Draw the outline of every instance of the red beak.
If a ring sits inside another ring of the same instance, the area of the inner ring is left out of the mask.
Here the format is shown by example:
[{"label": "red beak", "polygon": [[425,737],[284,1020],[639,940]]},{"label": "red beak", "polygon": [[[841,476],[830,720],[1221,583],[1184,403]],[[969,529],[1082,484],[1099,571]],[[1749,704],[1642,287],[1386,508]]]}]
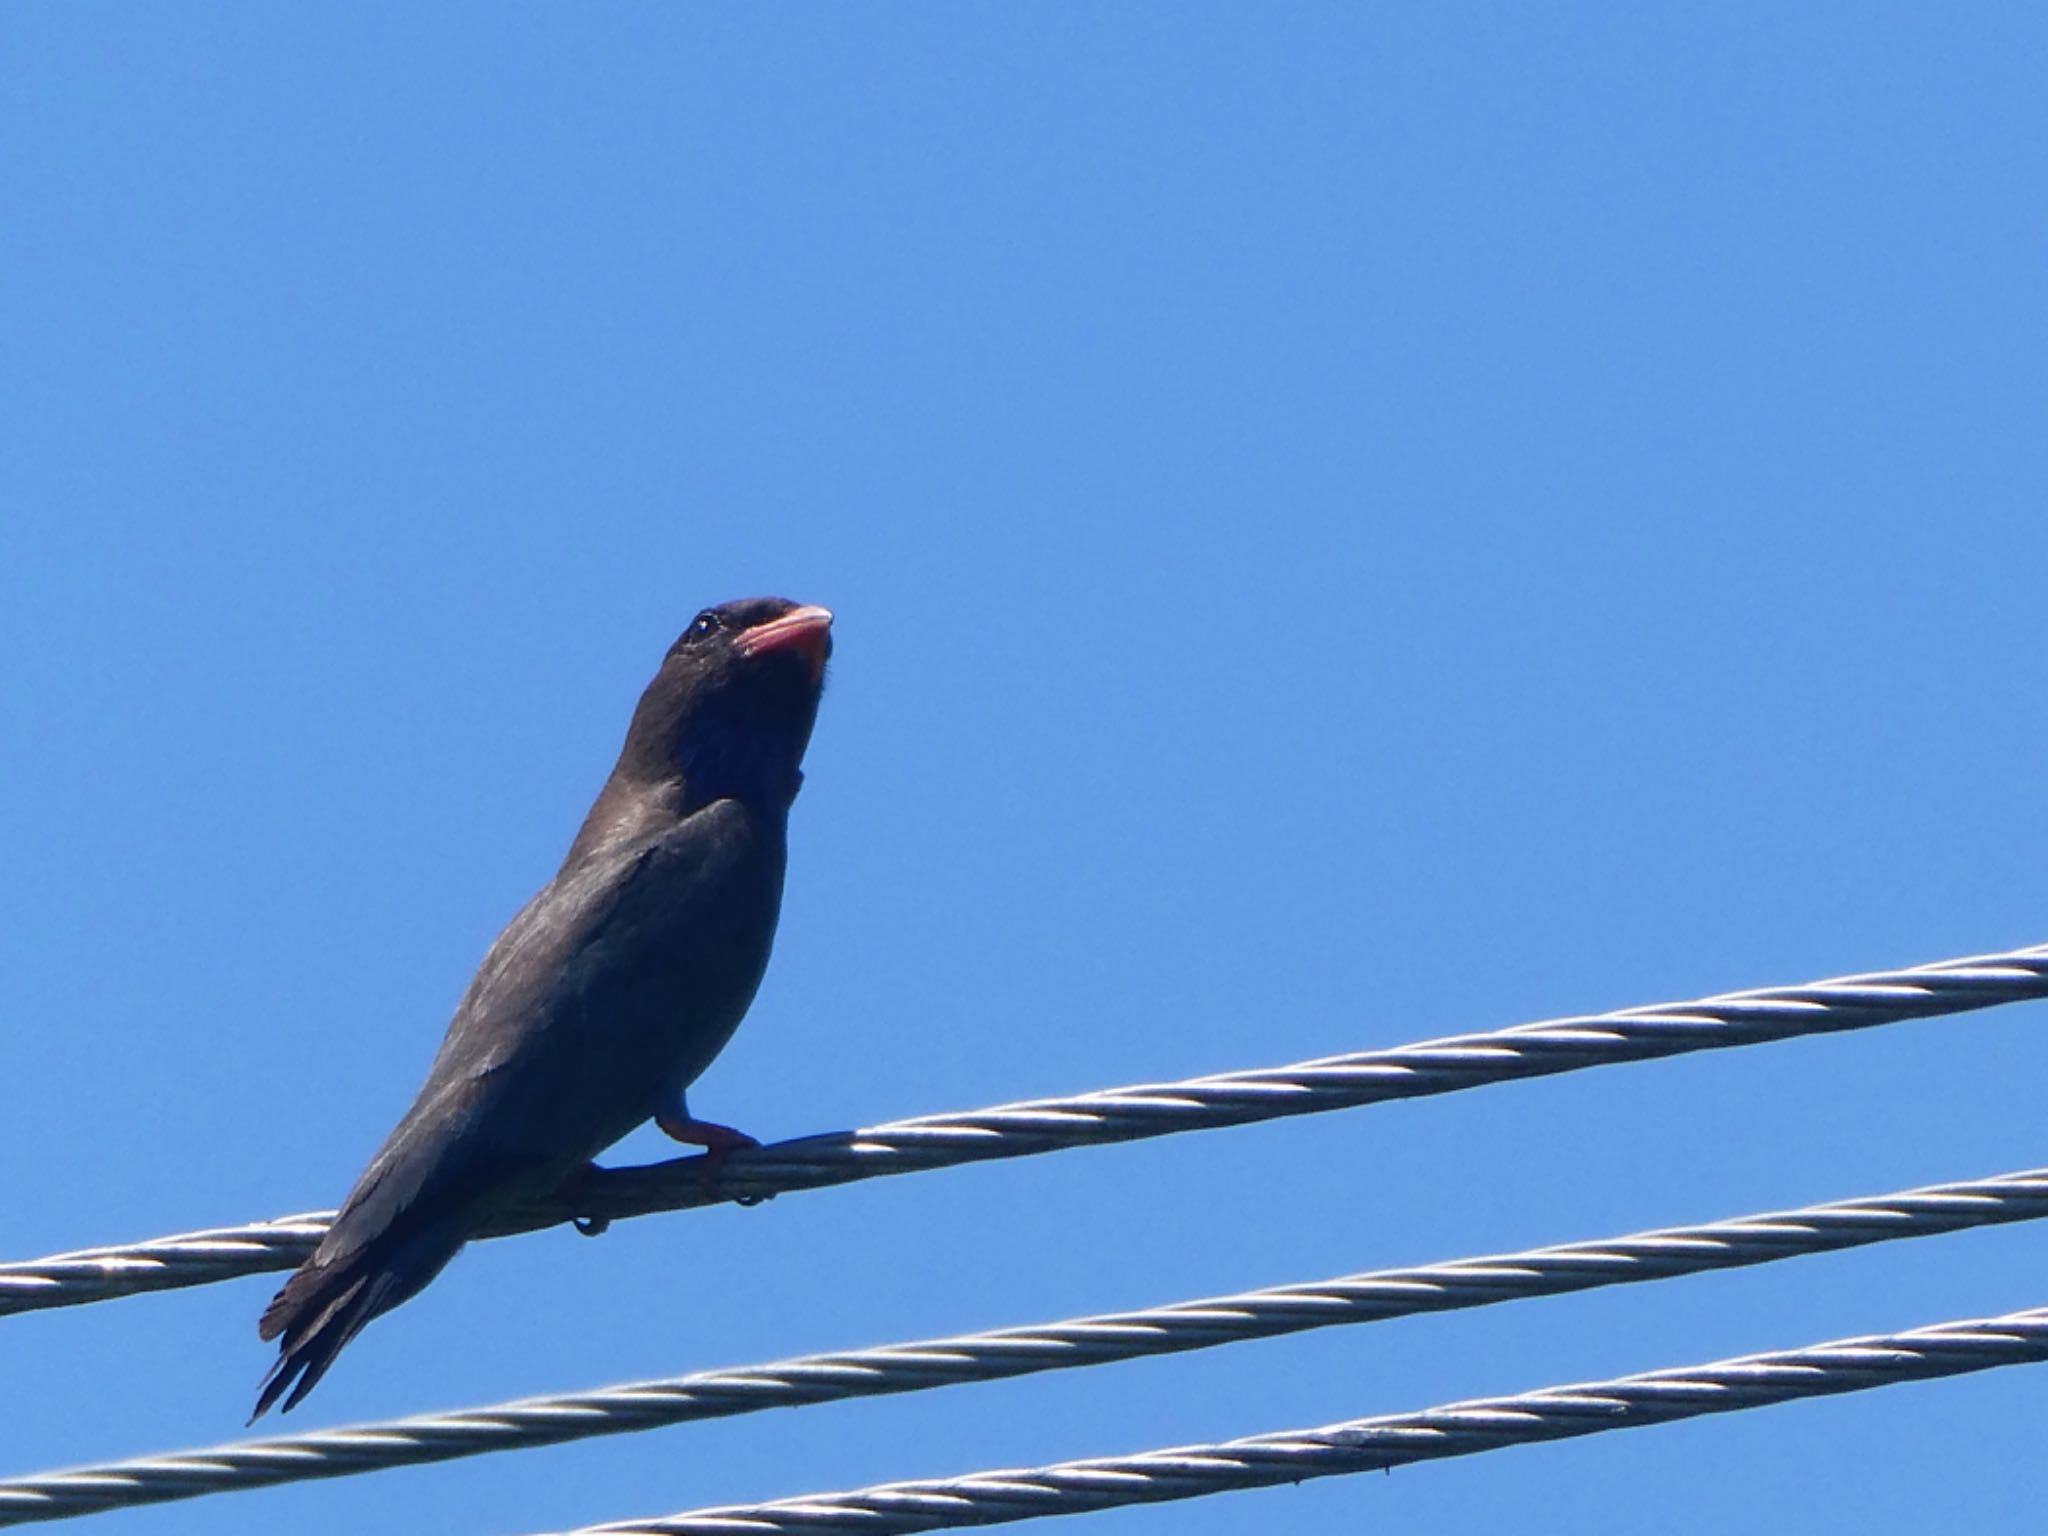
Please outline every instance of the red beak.
[{"label": "red beak", "polygon": [[814,675],[821,674],[829,650],[832,613],[822,606],[808,605],[796,608],[777,618],[742,631],[733,641],[734,648],[742,655],[750,658],[779,650],[795,650],[810,662]]}]

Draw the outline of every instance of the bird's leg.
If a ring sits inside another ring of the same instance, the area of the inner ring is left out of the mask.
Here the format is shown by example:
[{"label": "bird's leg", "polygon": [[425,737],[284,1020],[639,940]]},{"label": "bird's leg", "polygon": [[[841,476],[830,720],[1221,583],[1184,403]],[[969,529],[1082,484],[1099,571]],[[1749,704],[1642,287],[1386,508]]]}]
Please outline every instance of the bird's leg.
[{"label": "bird's leg", "polygon": [[662,1132],[678,1142],[705,1148],[711,1157],[717,1158],[733,1150],[760,1146],[756,1138],[729,1126],[697,1119],[690,1114],[685,1097],[679,1094],[673,1107],[658,1114],[655,1122]]}]

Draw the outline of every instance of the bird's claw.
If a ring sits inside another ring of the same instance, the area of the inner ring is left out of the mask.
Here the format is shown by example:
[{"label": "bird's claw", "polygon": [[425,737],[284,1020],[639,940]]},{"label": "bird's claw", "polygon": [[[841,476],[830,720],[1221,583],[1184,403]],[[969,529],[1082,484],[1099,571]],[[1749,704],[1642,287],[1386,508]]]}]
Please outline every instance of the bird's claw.
[{"label": "bird's claw", "polygon": [[[580,1168],[558,1187],[557,1196],[573,1203],[594,1175],[604,1173],[602,1167],[593,1161]],[[607,1231],[613,1219],[609,1217],[576,1214],[569,1218],[578,1233],[586,1237],[596,1237]]]}]

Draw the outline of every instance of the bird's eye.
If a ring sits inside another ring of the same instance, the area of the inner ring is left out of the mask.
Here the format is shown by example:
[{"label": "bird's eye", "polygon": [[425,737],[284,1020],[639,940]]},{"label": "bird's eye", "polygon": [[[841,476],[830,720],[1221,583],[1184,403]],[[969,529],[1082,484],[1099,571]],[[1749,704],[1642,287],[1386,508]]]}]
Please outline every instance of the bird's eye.
[{"label": "bird's eye", "polygon": [[706,610],[697,615],[688,628],[687,635],[693,639],[702,639],[716,632],[723,626],[718,615],[710,610]]}]

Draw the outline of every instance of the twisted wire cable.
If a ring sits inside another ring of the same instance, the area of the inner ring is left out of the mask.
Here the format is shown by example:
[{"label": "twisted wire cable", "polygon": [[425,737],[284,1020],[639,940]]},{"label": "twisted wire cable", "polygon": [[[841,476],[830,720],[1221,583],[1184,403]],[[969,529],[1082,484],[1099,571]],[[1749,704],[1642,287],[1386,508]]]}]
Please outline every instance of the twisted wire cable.
[{"label": "twisted wire cable", "polygon": [[[595,1172],[569,1196],[554,1196],[509,1213],[480,1235],[509,1235],[574,1219],[591,1223],[842,1184],[875,1177],[1339,1109],[1605,1065],[1853,1029],[2048,996],[2048,944],[1910,968],[1542,1022],[1267,1068],[907,1119],[727,1153]],[[295,1266],[305,1256],[307,1236],[333,1213],[308,1216],[0,1265],[0,1314],[87,1302]]]},{"label": "twisted wire cable", "polygon": [[92,1248],[25,1262],[0,1264],[0,1314],[104,1300],[139,1292],[206,1284],[265,1270],[295,1267],[313,1252],[336,1213],[319,1211],[241,1226],[198,1231],[128,1244]]},{"label": "twisted wire cable", "polygon": [[307,1479],[341,1476],[783,1407],[1013,1377],[1415,1314],[1678,1276],[2048,1215],[2048,1168],[1697,1225],[1417,1267],[1384,1270],[1173,1305],[709,1372],[467,1410],[254,1441],[0,1481],[0,1527]]},{"label": "twisted wire cable", "polygon": [[1521,1394],[1469,1400],[1426,1410],[1132,1455],[883,1485],[851,1492],[701,1509],[676,1515],[580,1528],[567,1536],[890,1536],[1183,1499],[1484,1452],[1518,1444],[1555,1440],[2048,1359],[2048,1308],[1990,1317]]}]

